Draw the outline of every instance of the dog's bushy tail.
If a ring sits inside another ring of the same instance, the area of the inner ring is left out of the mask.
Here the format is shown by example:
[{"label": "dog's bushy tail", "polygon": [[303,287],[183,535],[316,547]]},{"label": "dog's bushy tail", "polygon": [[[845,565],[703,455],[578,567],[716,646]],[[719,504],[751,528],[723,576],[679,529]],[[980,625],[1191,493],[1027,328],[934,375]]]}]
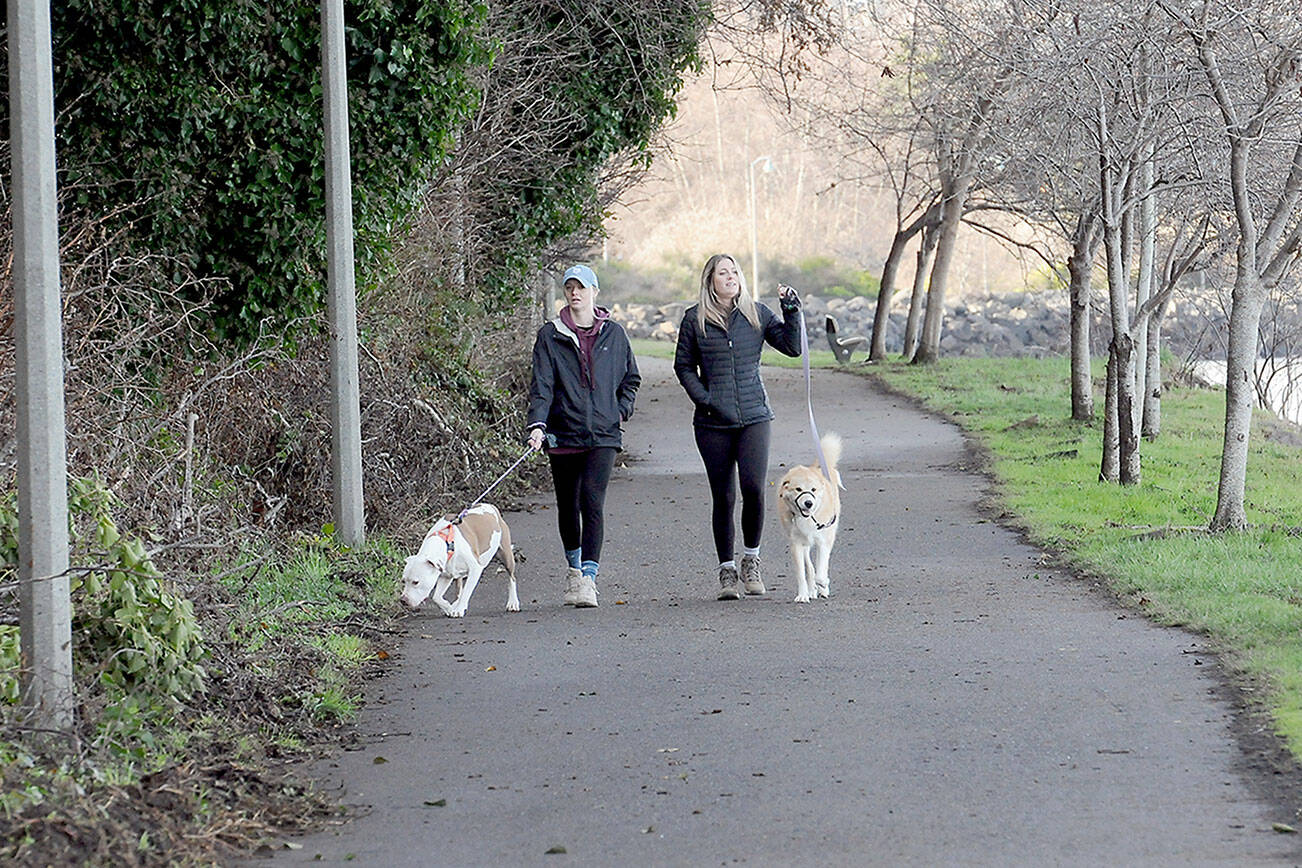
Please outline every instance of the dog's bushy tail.
[{"label": "dog's bushy tail", "polygon": [[823,454],[828,466],[829,471],[836,474],[837,466],[842,454],[842,439],[839,434],[828,432],[821,437],[820,444]]}]

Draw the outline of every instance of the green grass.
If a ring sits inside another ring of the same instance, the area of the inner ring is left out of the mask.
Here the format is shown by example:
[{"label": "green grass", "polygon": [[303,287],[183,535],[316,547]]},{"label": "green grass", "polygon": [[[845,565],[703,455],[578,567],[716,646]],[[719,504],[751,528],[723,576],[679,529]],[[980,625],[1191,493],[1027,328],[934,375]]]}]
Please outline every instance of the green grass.
[{"label": "green grass", "polygon": [[362,704],[360,694],[355,688],[361,668],[377,656],[371,642],[355,631],[365,624],[382,622],[395,605],[397,586],[394,548],[388,538],[372,537],[361,549],[351,549],[326,536],[300,535],[287,555],[262,558],[247,555],[243,568],[227,572],[221,581],[236,594],[240,607],[228,626],[229,635],[249,657],[249,665],[283,666],[284,658],[301,658],[295,647],[312,648],[316,659],[307,685],[298,680],[282,699],[286,704],[307,706],[318,720],[348,720]]},{"label": "green grass", "polygon": [[893,362],[864,371],[949,416],[986,446],[1003,505],[1039,544],[1063,555],[1074,567],[1103,577],[1120,597],[1161,623],[1185,626],[1208,636],[1230,664],[1257,686],[1276,728],[1296,755],[1302,756],[1302,459],[1302,450],[1263,436],[1264,429],[1281,425],[1271,417],[1259,414],[1254,424],[1247,484],[1248,532],[1214,535],[1205,530],[1216,503],[1224,396],[1217,390],[1168,388],[1163,395],[1162,435],[1141,445],[1142,483],[1129,487],[1100,483],[1101,423],[1071,422],[1067,360],[957,359],[922,367]]}]

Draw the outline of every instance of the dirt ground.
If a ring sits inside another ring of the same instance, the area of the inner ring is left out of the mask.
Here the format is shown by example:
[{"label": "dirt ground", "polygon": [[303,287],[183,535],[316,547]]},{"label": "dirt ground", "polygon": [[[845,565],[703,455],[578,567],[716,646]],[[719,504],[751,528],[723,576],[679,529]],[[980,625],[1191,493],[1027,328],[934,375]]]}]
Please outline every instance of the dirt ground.
[{"label": "dirt ground", "polygon": [[[522,613],[506,614],[504,582],[483,581],[464,620],[445,619],[432,607],[406,619],[407,634],[393,643],[388,674],[372,683],[356,741],[304,773],[349,808],[349,818],[286,844],[275,860],[396,866],[535,864],[563,851],[566,865],[655,864],[1284,865],[1302,863],[1298,836],[1277,829],[1298,824],[1302,778],[1199,635],[1148,623],[1089,580],[1061,570],[992,512],[980,459],[956,428],[859,378],[833,371],[815,373],[818,426],[845,437],[843,523],[832,561],[832,597],[809,605],[794,605],[786,545],[770,507],[763,544],[768,596],[716,602],[708,493],[690,432],[691,408],[666,361],[643,359],[644,386],[627,433],[628,454],[610,489],[599,609],[565,609],[554,515],[545,500],[507,517],[526,558],[519,571]],[[764,376],[776,411],[770,483],[790,464],[812,461],[800,371],[767,369]]]}]

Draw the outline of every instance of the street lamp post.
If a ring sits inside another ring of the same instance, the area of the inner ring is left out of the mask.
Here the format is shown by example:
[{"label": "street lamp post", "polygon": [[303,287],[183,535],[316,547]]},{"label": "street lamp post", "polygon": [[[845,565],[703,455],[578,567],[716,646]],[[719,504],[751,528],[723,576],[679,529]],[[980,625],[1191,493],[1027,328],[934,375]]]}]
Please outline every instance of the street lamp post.
[{"label": "street lamp post", "polygon": [[360,397],[351,180],[343,0],[322,0],[322,69],[326,175],[325,179],[328,304],[330,322],[332,469],[335,534],[344,544],[355,547],[364,543],[364,510],[360,423]]},{"label": "street lamp post", "polygon": [[14,325],[19,543],[20,652],[23,702],[39,730],[71,730],[74,720],[75,703],[72,668],[63,356],[50,4],[39,0],[10,0],[7,8],[13,244],[12,269]]},{"label": "street lamp post", "polygon": [[758,299],[759,295],[758,266],[757,215],[754,170],[756,166],[762,163],[762,171],[766,173],[773,171],[773,165],[770,157],[766,155],[754,159],[748,166],[748,183],[750,222],[750,234],[752,257],[752,272],[751,291],[754,298]]}]

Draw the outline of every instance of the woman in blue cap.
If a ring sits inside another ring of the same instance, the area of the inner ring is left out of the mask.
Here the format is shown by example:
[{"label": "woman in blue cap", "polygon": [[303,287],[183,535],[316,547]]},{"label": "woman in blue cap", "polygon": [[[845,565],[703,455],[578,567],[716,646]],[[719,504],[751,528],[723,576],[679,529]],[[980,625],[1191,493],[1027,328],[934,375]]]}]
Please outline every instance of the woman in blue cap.
[{"label": "woman in blue cap", "polygon": [[642,381],[624,328],[609,319],[609,311],[594,304],[599,288],[596,274],[587,265],[574,265],[563,274],[564,304],[557,317],[540,328],[533,347],[532,376],[527,424],[529,444],[536,450],[546,445],[556,492],[559,531],[567,563],[565,605],[597,607],[596,581],[604,534],[604,499],[617,451],[622,448],[622,424],[633,414],[636,391]]}]

